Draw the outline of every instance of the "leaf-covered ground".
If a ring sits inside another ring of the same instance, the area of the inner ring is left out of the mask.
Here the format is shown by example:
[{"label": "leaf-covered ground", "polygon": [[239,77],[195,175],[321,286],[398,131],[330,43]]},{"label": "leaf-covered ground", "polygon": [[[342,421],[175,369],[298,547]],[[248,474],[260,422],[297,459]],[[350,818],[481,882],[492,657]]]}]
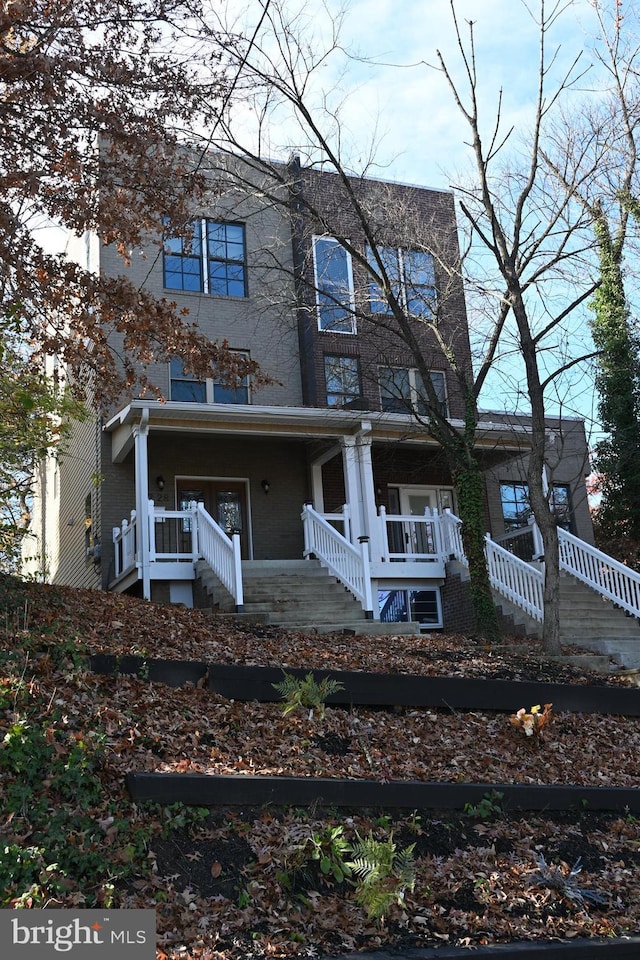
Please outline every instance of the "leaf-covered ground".
[{"label": "leaf-covered ground", "polygon": [[[94,676],[86,670],[86,653],[101,652],[204,661],[463,676],[558,680],[577,683],[625,683],[623,678],[590,674],[541,660],[539,649],[526,656],[486,649],[470,637],[314,637],[263,627],[239,629],[229,620],[100,593],[27,585],[6,579],[0,582],[0,762],[2,810],[0,881],[3,905],[75,904],[157,908],[159,957],[219,960],[333,954],[365,949],[621,935],[640,932],[640,823],[631,815],[604,815],[584,810],[561,816],[506,815],[496,796],[464,812],[298,809],[287,808],[204,810],[131,803],[124,786],[125,773],[136,770],[437,780],[636,786],[640,748],[640,719],[557,713],[540,743],[524,738],[504,714],[426,709],[385,710],[328,708],[324,720],[299,711],[285,718],[278,704],[234,703],[194,686],[173,689],[125,676]],[[360,838],[395,851],[394,863],[413,858],[410,885],[389,874],[374,891],[384,900],[384,913],[376,917],[372,887],[364,891],[349,863]]]}]

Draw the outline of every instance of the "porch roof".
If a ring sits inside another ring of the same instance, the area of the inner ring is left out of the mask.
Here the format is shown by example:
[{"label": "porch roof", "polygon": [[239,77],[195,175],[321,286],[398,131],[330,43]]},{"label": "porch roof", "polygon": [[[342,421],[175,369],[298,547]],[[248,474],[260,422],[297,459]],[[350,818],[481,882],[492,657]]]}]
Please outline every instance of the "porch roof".
[{"label": "porch roof", "polygon": [[[105,430],[112,435],[112,462],[122,462],[133,448],[133,430],[142,424],[154,431],[172,431],[219,434],[287,437],[301,439],[337,439],[366,432],[374,442],[400,442],[438,447],[438,442],[408,415],[370,411],[323,408],[225,404],[205,404],[186,402],[169,402],[141,399],[132,401],[116,413],[105,425]],[[529,432],[525,425],[499,419],[499,415],[491,414],[491,419],[482,419],[478,426],[476,447],[485,451],[521,453],[530,447]],[[453,426],[462,429],[463,421],[451,420]]]}]

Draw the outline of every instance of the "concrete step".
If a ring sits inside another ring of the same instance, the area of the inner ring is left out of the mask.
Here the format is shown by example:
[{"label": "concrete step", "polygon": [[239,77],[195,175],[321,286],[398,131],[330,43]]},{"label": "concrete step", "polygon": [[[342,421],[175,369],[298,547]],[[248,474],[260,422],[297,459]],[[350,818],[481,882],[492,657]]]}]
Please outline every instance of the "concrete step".
[{"label": "concrete step", "polygon": [[616,637],[602,637],[597,639],[581,639],[579,645],[600,654],[608,656],[617,663],[627,669],[635,669],[640,668],[640,637],[636,640],[623,639]]},{"label": "concrete step", "polygon": [[317,634],[340,633],[338,634],[365,636],[405,636],[410,635],[415,636],[421,633],[419,624],[414,622],[382,623],[378,621],[364,619],[358,622],[335,621],[324,623],[319,622],[315,623],[305,622],[294,624],[286,624],[286,628],[304,633]]}]

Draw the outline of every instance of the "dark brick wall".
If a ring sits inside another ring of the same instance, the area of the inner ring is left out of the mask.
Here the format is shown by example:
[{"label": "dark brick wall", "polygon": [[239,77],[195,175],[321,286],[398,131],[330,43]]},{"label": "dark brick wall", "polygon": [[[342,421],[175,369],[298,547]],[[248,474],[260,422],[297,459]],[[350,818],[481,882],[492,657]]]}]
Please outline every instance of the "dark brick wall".
[{"label": "dark brick wall", "polygon": [[[313,207],[322,212],[322,223],[314,224],[308,214],[299,225],[300,272],[299,295],[303,307],[299,310],[300,340],[303,345],[303,388],[306,404],[323,406],[326,401],[324,371],[325,354],[356,356],[360,361],[363,395],[373,410],[380,409],[378,365],[416,366],[405,343],[389,329],[381,330],[368,316],[366,304],[369,294],[367,271],[352,257],[354,288],[359,331],[354,335],[319,331],[315,300],[312,235],[333,235],[346,238],[364,255],[366,239],[344,186],[336,175],[303,168],[300,172],[301,192]],[[439,311],[438,326],[446,342],[452,345],[460,365],[470,371],[471,360],[463,288],[454,267],[458,258],[457,234],[453,194],[448,192],[372,180],[354,180],[350,184],[366,214],[377,242],[381,245],[407,249],[423,249],[435,255]],[[445,371],[450,416],[459,418],[463,413],[462,396],[449,365],[428,326],[415,320],[414,334],[431,369]]]}]

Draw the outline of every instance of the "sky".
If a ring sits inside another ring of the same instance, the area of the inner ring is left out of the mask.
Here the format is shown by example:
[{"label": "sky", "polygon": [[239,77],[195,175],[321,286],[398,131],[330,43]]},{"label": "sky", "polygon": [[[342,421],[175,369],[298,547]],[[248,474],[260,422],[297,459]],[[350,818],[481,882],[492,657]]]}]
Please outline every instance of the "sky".
[{"label": "sky", "polygon": [[[371,157],[375,158],[367,173],[380,178],[443,189],[463,180],[472,168],[468,125],[457,108],[445,76],[438,67],[438,50],[464,94],[467,90],[449,0],[329,0],[311,5],[302,0],[287,0],[294,28],[301,27],[313,55],[326,48],[333,27],[340,22],[340,43],[352,56],[347,58],[339,50],[317,67],[311,102],[318,104],[326,97],[329,104],[341,110],[341,152],[346,165],[359,173]],[[478,78],[478,94],[483,137],[486,141],[493,126],[500,97],[504,131],[514,127],[516,136],[526,136],[531,127],[537,91],[540,35],[535,18],[522,0],[456,0],[456,14],[463,39],[468,39],[469,21],[473,22]],[[550,80],[563,74],[578,55],[583,70],[595,61],[590,50],[597,26],[591,0],[570,0],[560,4],[546,2],[547,15],[557,6],[563,10],[547,36],[547,53],[556,56]],[[582,370],[574,369],[572,383],[557,396],[549,396],[549,411],[584,417],[590,424],[596,420],[593,384]],[[514,363],[506,363],[501,374],[491,377],[480,401],[484,409],[512,409],[519,394],[522,410],[523,377]],[[283,158],[289,153],[285,145],[297,145],[296,134],[282,112],[273,117],[269,154]],[[262,10],[264,0],[250,0],[243,23],[255,23]],[[590,346],[585,319],[576,319],[573,335]],[[592,68],[580,86],[586,87],[599,82]],[[530,0],[530,8],[537,17],[540,0]]]}]

